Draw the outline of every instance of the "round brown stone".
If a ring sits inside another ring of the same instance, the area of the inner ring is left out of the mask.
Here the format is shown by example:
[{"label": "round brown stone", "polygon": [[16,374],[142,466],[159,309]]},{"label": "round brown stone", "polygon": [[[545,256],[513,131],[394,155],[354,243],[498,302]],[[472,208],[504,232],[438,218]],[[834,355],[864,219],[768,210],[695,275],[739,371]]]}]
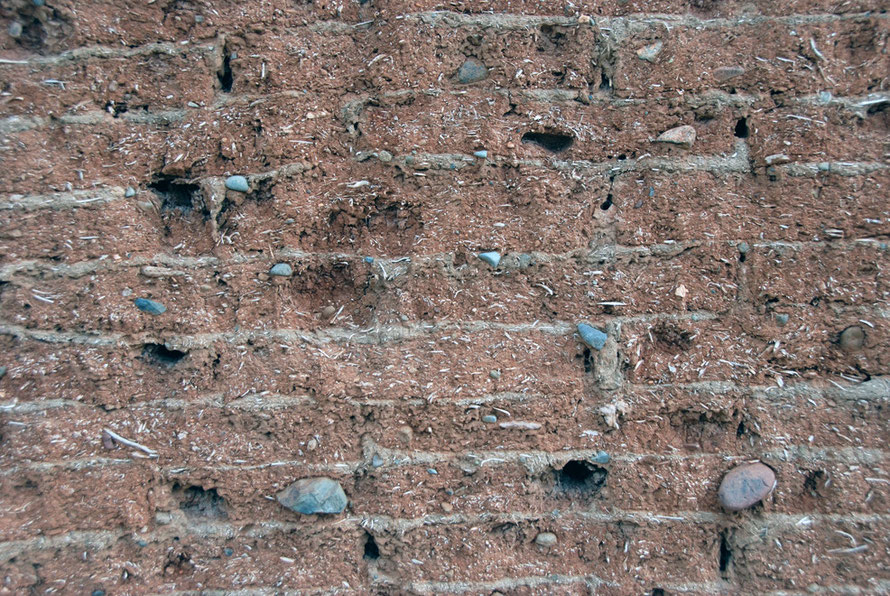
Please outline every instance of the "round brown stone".
[{"label": "round brown stone", "polygon": [[853,351],[861,349],[864,345],[865,341],[865,332],[860,326],[849,326],[840,333],[839,339],[839,343],[842,349],[846,351]]},{"label": "round brown stone", "polygon": [[772,469],[761,463],[740,465],[727,473],[721,483],[718,494],[722,506],[729,511],[738,511],[750,507],[759,502],[771,493],[776,484],[775,474]]}]

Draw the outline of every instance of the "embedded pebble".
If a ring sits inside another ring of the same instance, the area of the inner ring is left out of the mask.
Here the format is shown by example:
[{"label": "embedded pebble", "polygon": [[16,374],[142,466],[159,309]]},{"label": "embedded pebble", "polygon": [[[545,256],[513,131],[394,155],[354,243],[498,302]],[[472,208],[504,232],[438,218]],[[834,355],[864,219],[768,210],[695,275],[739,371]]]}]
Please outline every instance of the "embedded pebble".
[{"label": "embedded pebble", "polygon": [[520,421],[510,421],[506,422],[499,423],[500,428],[505,429],[537,430],[541,428],[541,424],[536,422]]},{"label": "embedded pebble", "polygon": [[846,351],[853,351],[861,349],[864,345],[865,341],[865,332],[863,328],[858,326],[849,326],[840,333],[839,340],[840,347]]},{"label": "embedded pebble", "polygon": [[365,263],[369,264],[373,264],[374,262],[374,258],[369,256],[367,256],[363,259]]},{"label": "embedded pebble", "polygon": [[230,190],[247,193],[249,191],[249,187],[247,179],[243,176],[238,175],[234,175],[227,178],[225,182],[225,186]]},{"label": "embedded pebble", "polygon": [[696,139],[696,133],[695,128],[689,125],[686,125],[669,129],[656,138],[656,142],[672,144],[687,148],[691,148]]},{"label": "embedded pebble", "polygon": [[347,498],[339,482],[325,477],[300,479],[277,494],[277,499],[281,505],[298,513],[305,514],[334,514],[341,513],[347,505]]},{"label": "embedded pebble", "polygon": [[491,424],[497,422],[497,417],[494,415],[486,415],[482,417],[482,422]]},{"label": "embedded pebble", "polygon": [[542,532],[537,535],[535,539],[535,543],[543,547],[551,547],[557,544],[558,539],[555,534],[548,532]]},{"label": "embedded pebble", "polygon": [[484,159],[488,157],[488,153],[487,150],[479,150],[481,151],[476,151],[472,154],[477,158]]},{"label": "embedded pebble", "polygon": [[0,366],[0,379],[2,379],[6,375],[8,368],[5,366]]},{"label": "embedded pebble", "polygon": [[582,341],[590,347],[598,351],[604,347],[608,337],[604,332],[585,323],[578,323],[577,329]]},{"label": "embedded pebble", "polygon": [[392,161],[393,157],[392,153],[383,149],[382,151],[378,152],[377,156],[380,161],[384,163],[388,163]]},{"label": "embedded pebble", "polygon": [[745,73],[745,69],[739,66],[727,66],[723,67],[719,67],[713,71],[713,75],[716,80],[720,82],[724,82],[728,80],[744,74]]},{"label": "embedded pebble", "polygon": [[739,253],[744,255],[748,253],[750,249],[750,247],[747,242],[742,242],[737,245],[737,249]]},{"label": "embedded pebble", "polygon": [[782,164],[787,163],[791,161],[789,156],[779,153],[781,154],[773,154],[769,155],[764,158],[765,163],[769,166]]},{"label": "embedded pebble", "polygon": [[273,266],[269,271],[269,275],[284,277],[290,277],[293,273],[292,267],[286,263],[278,263]]},{"label": "embedded pebble", "polygon": [[497,267],[500,262],[501,258],[500,253],[492,251],[493,252],[484,252],[479,254],[477,257],[493,267]]},{"label": "embedded pebble", "polygon": [[658,56],[661,52],[663,48],[663,42],[660,41],[642,48],[637,51],[637,56],[642,60],[650,62],[650,63],[655,62]]},{"label": "embedded pebble", "polygon": [[234,554],[234,550],[232,548],[228,547],[226,547],[223,552],[225,556],[231,556]]},{"label": "embedded pebble", "polygon": [[427,471],[429,474],[434,475],[438,475],[438,473],[436,469],[432,468],[428,468]]},{"label": "embedded pebble", "polygon": [[759,463],[746,464],[736,467],[725,475],[718,490],[718,497],[723,507],[729,511],[739,511],[752,506],[761,501],[771,493],[776,485],[776,477],[772,469],[765,465]]},{"label": "embedded pebble", "polygon": [[126,189],[125,194],[125,198],[129,198],[134,196],[136,195],[136,191],[133,187],[129,186]]},{"label": "embedded pebble", "polygon": [[500,378],[501,374],[500,370],[491,370],[489,374],[490,378],[496,380]]},{"label": "embedded pebble", "polygon": [[377,468],[381,467],[383,465],[384,461],[379,455],[375,453],[372,458],[371,463],[372,467]]},{"label": "embedded pebble", "polygon": [[330,318],[335,314],[337,309],[335,307],[328,305],[322,309],[321,313],[324,318]]},{"label": "embedded pebble", "polygon": [[8,33],[12,38],[16,39],[20,37],[23,32],[23,28],[20,22],[14,21],[8,26]]},{"label": "embedded pebble", "polygon": [[607,452],[601,450],[590,460],[594,463],[601,464],[608,464],[611,460],[611,458]]},{"label": "embedded pebble", "polygon": [[787,324],[789,320],[789,314],[779,313],[775,315],[775,319],[777,323],[779,326],[783,326]]},{"label": "embedded pebble", "polygon": [[457,79],[459,83],[468,84],[484,80],[488,77],[488,69],[483,63],[474,58],[470,58],[463,63],[457,74]]},{"label": "embedded pebble", "polygon": [[144,298],[138,298],[134,300],[134,305],[141,311],[154,315],[159,315],[164,313],[167,309],[164,305],[156,301]]}]

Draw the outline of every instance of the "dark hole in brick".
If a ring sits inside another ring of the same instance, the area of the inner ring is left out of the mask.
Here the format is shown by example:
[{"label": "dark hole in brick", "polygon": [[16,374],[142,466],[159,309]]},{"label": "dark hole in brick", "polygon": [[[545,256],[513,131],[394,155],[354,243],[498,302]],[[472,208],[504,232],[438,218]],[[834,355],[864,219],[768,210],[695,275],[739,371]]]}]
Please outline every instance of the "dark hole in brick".
[{"label": "dark hole in brick", "polygon": [[604,72],[601,76],[601,81],[599,86],[599,90],[605,92],[611,92],[612,88],[612,84],[611,80],[608,75]]},{"label": "dark hole in brick", "polygon": [[626,154],[622,153],[623,154],[619,154],[617,158],[619,160],[626,160],[627,158]]},{"label": "dark hole in brick", "polygon": [[224,50],[224,58],[220,69],[217,74],[217,75],[221,90],[226,93],[231,92],[233,85],[233,74],[231,68],[231,55],[225,47]]},{"label": "dark hole in brick", "polygon": [[872,115],[876,114],[880,112],[887,112],[890,108],[890,101],[882,101],[872,105],[867,108],[867,114]]},{"label": "dark hole in brick", "polygon": [[651,593],[651,596],[665,596],[665,590],[661,588],[654,588]]},{"label": "dark hole in brick", "polygon": [[117,103],[111,100],[109,100],[104,107],[105,111],[111,114],[114,118],[118,118],[120,114],[128,111],[128,104],[121,102],[122,103]]},{"label": "dark hole in brick", "polygon": [[613,198],[611,193],[609,194],[608,194],[606,199],[600,206],[601,210],[608,210],[613,204]]},{"label": "dark hole in brick", "polygon": [[827,480],[827,474],[822,470],[808,472],[804,485],[806,490],[815,496],[817,496],[818,491],[826,486]]},{"label": "dark hole in brick", "polygon": [[363,557],[364,559],[375,560],[380,557],[380,553],[379,548],[374,538],[371,534],[366,532],[365,537],[364,552]]},{"label": "dark hole in brick", "polygon": [[728,530],[723,530],[720,535],[719,556],[719,571],[725,579],[728,576],[730,567],[732,560],[732,551],[729,542]]},{"label": "dark hole in brick", "polygon": [[527,132],[521,138],[522,143],[531,143],[539,146],[551,152],[557,153],[567,149],[573,144],[574,140],[572,135],[552,132]]},{"label": "dark hole in brick", "polygon": [[592,372],[593,366],[593,361],[592,361],[590,349],[585,347],[582,354],[585,372],[588,373]]},{"label": "dark hole in brick", "polygon": [[164,344],[148,343],[143,345],[142,356],[151,363],[168,367],[172,367],[181,361],[187,354],[187,352],[172,349],[168,349]]},{"label": "dark hole in brick", "polygon": [[199,191],[198,185],[183,182],[173,177],[163,175],[147,186],[162,200],[161,210],[172,210],[177,209],[185,213],[191,212],[193,205],[193,194]]},{"label": "dark hole in brick", "polygon": [[205,489],[199,486],[189,486],[184,488],[178,483],[174,483],[172,490],[174,498],[178,500],[180,509],[190,518],[202,518],[223,519],[227,518],[226,505],[225,499],[218,494],[216,488]]},{"label": "dark hole in brick", "polygon": [[606,469],[582,460],[569,460],[562,469],[556,472],[558,488],[564,492],[593,494],[601,490],[606,481],[607,473]]},{"label": "dark hole in brick", "polygon": [[744,421],[740,421],[737,428],[736,433],[737,437],[741,437],[745,434],[747,430]]},{"label": "dark hole in brick", "polygon": [[738,258],[740,263],[744,263],[746,260],[746,254],[744,253],[740,253]]},{"label": "dark hole in brick", "polygon": [[739,138],[748,138],[749,134],[749,128],[747,118],[742,118],[737,121],[735,126],[734,135]]}]

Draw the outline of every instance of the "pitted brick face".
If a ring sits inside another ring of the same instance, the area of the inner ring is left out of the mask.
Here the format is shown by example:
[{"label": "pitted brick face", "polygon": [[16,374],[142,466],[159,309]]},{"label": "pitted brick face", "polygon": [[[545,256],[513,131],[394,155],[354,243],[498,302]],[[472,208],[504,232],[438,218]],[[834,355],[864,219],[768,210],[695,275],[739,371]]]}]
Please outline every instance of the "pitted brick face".
[{"label": "pitted brick face", "polygon": [[463,594],[887,592],[890,524],[886,446],[890,364],[888,320],[888,20],[882,2],[621,0],[557,5],[526,0],[436,3],[429,0],[195,3],[13,0],[0,9],[0,354],[0,584],[7,592],[119,593],[254,592]]}]

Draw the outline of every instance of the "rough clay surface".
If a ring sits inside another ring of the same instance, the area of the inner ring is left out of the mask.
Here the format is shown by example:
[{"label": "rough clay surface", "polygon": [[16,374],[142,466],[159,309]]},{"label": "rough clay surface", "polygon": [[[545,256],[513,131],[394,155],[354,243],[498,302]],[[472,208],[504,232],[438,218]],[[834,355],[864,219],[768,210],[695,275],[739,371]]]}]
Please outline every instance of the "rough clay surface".
[{"label": "rough clay surface", "polygon": [[[229,590],[236,594],[545,594],[884,593],[890,590],[890,418],[890,259],[890,93],[886,2],[875,0],[609,0],[590,2],[380,0],[338,1],[0,0],[0,578],[0,593],[180,594]],[[727,471],[755,459],[774,470],[778,486],[760,503],[736,514],[722,509],[717,490]],[[339,482],[349,503],[339,515],[299,515],[280,505],[275,496],[298,480],[321,477]],[[575,333],[581,321],[605,332],[601,350],[589,349]],[[164,305],[152,314],[134,306],[138,297]],[[671,143],[656,140],[671,129],[684,133]],[[499,252],[496,268],[476,255]]]}]

